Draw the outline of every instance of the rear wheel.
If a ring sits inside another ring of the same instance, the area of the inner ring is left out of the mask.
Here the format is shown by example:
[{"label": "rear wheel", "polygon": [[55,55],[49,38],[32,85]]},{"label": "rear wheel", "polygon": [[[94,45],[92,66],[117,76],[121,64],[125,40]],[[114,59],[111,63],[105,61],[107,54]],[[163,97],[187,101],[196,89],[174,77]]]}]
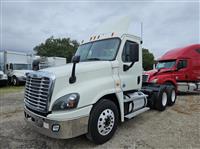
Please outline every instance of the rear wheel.
[{"label": "rear wheel", "polygon": [[119,116],[117,107],[114,102],[111,101],[106,99],[103,99],[97,103],[93,108],[90,115],[88,127],[88,131],[87,138],[94,142],[94,143],[99,144],[105,143],[107,141],[113,136],[117,128],[118,119],[118,115]]},{"label": "rear wheel", "polygon": [[176,91],[175,87],[171,86],[172,87],[168,87],[167,91],[168,90],[167,104],[170,106],[174,105],[174,104],[176,101]]},{"label": "rear wheel", "polygon": [[160,111],[164,111],[167,105],[167,94],[168,96],[167,91],[165,88],[161,88],[161,89],[156,100],[155,106],[155,110],[156,109]]}]

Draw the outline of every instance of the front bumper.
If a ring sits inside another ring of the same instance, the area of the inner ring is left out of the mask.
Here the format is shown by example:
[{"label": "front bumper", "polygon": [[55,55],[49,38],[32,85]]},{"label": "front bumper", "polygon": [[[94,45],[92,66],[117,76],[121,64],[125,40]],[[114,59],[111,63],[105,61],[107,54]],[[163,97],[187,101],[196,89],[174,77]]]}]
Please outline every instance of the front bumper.
[{"label": "front bumper", "polygon": [[[75,119],[64,121],[59,121],[48,119],[45,117],[43,117],[32,112],[25,107],[24,106],[25,121],[37,131],[40,133],[53,138],[57,138],[64,139],[71,138],[87,133],[88,129],[88,122],[89,116],[86,116]],[[52,131],[52,127],[56,125],[58,125],[60,126],[59,131],[56,132]]]}]

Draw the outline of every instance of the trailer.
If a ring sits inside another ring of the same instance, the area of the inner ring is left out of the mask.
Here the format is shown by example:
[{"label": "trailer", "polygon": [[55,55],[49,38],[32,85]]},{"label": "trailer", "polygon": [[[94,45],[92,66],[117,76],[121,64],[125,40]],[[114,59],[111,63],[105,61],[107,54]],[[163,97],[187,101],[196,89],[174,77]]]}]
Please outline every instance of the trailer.
[{"label": "trailer", "polygon": [[35,56],[34,58],[33,65],[33,69],[36,70],[42,69],[50,67],[54,67],[58,66],[65,65],[67,60],[65,59],[67,58],[61,57],[47,57]]}]

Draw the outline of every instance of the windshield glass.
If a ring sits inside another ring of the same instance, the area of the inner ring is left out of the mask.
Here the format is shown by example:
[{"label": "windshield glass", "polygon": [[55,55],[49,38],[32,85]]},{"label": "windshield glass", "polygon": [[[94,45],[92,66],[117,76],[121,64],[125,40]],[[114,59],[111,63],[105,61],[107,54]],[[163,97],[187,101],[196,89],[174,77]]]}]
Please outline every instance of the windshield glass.
[{"label": "windshield glass", "polygon": [[157,69],[168,68],[172,68],[176,63],[176,61],[174,60],[172,61],[161,61],[157,63],[156,68]]},{"label": "windshield glass", "polygon": [[16,70],[29,70],[29,65],[27,64],[13,64],[13,69]]},{"label": "windshield glass", "polygon": [[81,45],[77,50],[75,55],[79,55],[80,57],[80,61],[98,60],[112,60],[114,59],[118,49],[120,43],[120,39],[116,38],[112,38],[114,39],[109,39],[98,41],[93,42]]}]

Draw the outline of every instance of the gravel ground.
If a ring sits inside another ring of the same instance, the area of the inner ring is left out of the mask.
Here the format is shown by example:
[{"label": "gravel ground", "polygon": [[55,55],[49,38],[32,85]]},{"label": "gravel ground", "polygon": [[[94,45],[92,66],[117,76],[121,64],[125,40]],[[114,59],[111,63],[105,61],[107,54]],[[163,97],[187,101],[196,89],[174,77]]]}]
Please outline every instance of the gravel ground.
[{"label": "gravel ground", "polygon": [[76,138],[64,140],[60,140],[49,138],[40,134],[39,134],[27,126],[23,118],[23,91],[18,93],[2,94],[0,96],[0,146],[2,149],[11,148],[35,148],[42,149],[49,148],[53,149],[60,148],[105,148],[121,148],[128,149],[126,148],[165,149],[170,149],[175,148],[186,149],[191,148],[200,149],[200,95],[179,95],[176,104],[172,107],[168,107],[164,112],[160,112],[152,110],[146,112],[138,116],[119,125],[117,130],[114,136],[111,140],[106,143],[102,145],[96,145],[87,140],[84,135]]}]

